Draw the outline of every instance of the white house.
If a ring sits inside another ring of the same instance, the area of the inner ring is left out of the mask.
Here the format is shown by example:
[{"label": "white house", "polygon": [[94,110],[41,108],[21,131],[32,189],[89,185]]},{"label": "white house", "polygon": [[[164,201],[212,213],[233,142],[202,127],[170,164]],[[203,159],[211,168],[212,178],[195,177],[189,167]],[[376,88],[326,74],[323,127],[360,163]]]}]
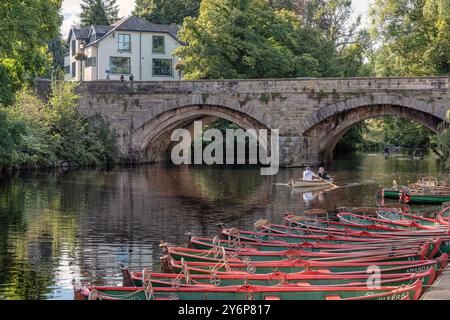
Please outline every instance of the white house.
[{"label": "white house", "polygon": [[177,38],[178,26],[174,25],[160,25],[151,23],[144,19],[134,16],[129,16],[110,26],[73,26],[70,31],[68,41],[70,51],[65,61],[66,75],[68,79],[79,81],[112,80],[120,80],[122,75],[128,81],[132,74],[134,81],[181,80],[181,73],[174,68],[179,59],[171,53],[182,44]]}]

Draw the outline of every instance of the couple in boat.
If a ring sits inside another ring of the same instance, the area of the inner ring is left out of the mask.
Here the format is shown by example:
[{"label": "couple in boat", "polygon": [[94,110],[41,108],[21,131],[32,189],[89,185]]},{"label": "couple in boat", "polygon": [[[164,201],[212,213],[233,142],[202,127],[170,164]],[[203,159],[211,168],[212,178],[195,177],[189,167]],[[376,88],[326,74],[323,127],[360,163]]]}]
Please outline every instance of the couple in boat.
[{"label": "couple in boat", "polygon": [[304,181],[323,180],[329,181],[332,180],[331,176],[328,175],[325,171],[324,167],[320,167],[318,173],[316,174],[313,173],[310,167],[307,167],[305,171],[303,173],[303,179]]}]

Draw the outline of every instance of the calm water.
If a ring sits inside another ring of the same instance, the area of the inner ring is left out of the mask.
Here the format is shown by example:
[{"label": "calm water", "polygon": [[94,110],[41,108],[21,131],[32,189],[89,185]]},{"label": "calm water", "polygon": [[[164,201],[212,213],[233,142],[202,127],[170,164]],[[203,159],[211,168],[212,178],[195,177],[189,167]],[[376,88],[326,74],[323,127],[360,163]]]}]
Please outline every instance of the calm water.
[{"label": "calm water", "polygon": [[120,262],[138,270],[148,268],[159,272],[160,240],[183,246],[186,232],[204,235],[214,235],[216,223],[223,222],[227,225],[250,229],[256,219],[265,218],[275,222],[282,222],[282,212],[290,211],[298,213],[310,208],[323,208],[332,209],[345,206],[370,206],[376,204],[375,193],[380,184],[391,186],[394,179],[400,184],[412,182],[425,175],[439,175],[439,169],[435,159],[427,158],[421,162],[414,162],[403,156],[395,156],[385,161],[379,154],[359,154],[350,159],[336,161],[329,170],[336,178],[335,183],[344,187],[329,192],[306,194],[292,191],[282,184],[301,175],[303,169],[283,169],[276,177],[260,177],[258,169],[243,169],[149,166],[134,168],[119,168],[109,171],[52,172],[18,176],[0,183],[0,299],[73,299],[72,279],[82,279],[98,285],[110,285],[121,284]]}]

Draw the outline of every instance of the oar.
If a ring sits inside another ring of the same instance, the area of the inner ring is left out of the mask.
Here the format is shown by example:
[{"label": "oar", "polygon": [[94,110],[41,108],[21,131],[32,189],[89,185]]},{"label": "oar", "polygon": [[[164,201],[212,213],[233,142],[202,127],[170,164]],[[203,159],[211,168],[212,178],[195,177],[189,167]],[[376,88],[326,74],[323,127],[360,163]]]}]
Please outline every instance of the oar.
[{"label": "oar", "polygon": [[339,188],[338,186],[322,178],[317,175],[314,175],[314,176],[327,183],[331,185],[332,186],[334,187],[332,188]]}]

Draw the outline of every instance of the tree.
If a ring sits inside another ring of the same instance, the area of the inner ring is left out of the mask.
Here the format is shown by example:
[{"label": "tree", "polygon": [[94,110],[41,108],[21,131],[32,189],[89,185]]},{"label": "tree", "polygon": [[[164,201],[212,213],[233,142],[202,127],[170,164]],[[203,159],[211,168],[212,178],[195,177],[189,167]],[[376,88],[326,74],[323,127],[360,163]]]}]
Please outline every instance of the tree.
[{"label": "tree", "polygon": [[135,8],[133,14],[137,15],[146,19],[151,22],[161,24],[182,24],[185,17],[197,17],[198,15],[201,0],[136,0]]},{"label": "tree", "polygon": [[375,73],[380,76],[417,76],[446,75],[450,74],[450,0],[376,0],[371,9],[372,25],[371,32],[374,39],[378,44],[379,48],[374,54]]},{"label": "tree", "polygon": [[119,8],[115,0],[83,0],[81,4],[81,10],[80,17],[82,25],[109,25],[117,21],[118,19]]},{"label": "tree", "polygon": [[[49,51],[52,55],[52,69],[55,70],[59,68],[59,69],[63,69],[64,67],[64,55],[68,50],[68,48],[66,42],[61,37],[61,35],[58,35],[58,36],[49,42],[48,47]],[[51,73],[48,74],[51,75]]]},{"label": "tree", "polygon": [[185,78],[190,79],[221,78],[269,78],[311,76],[319,76],[320,62],[314,54],[327,47],[317,42],[317,34],[301,27],[300,20],[293,13],[286,10],[273,10],[265,0],[203,0],[198,18],[187,17],[179,34],[180,39],[187,44],[175,50],[175,54],[182,58]]},{"label": "tree", "polygon": [[31,81],[36,77],[45,76],[51,67],[51,56],[48,50],[48,43],[57,36],[62,20],[62,18],[59,12],[63,0],[25,0],[21,1],[11,0],[4,0],[0,2],[0,32],[2,35],[0,38],[0,105],[9,105],[13,103],[15,94],[24,84]]}]

